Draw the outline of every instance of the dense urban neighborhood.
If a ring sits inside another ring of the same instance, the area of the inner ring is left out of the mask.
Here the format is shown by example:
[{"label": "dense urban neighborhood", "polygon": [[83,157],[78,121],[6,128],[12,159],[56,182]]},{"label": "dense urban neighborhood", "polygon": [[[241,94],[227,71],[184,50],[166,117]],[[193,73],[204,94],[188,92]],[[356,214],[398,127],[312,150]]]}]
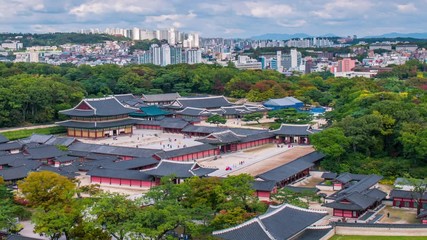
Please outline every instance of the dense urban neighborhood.
[{"label": "dense urban neighborhood", "polygon": [[379,40],[329,37],[276,40],[201,38],[195,33],[184,33],[174,29],[150,31],[135,29],[84,30],[80,33],[51,34],[50,45],[37,45],[47,42],[46,36],[26,34],[1,34],[0,95],[0,239],[14,240],[27,239],[219,239],[229,240],[296,239],[337,239],[342,236],[392,236],[420,239],[427,237],[427,71],[425,42],[412,39]]}]

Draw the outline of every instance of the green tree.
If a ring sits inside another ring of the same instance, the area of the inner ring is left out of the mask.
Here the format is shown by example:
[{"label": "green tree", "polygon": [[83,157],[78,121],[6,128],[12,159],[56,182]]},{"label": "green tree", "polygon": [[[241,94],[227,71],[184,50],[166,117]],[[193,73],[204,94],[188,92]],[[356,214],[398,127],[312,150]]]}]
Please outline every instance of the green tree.
[{"label": "green tree", "polygon": [[47,236],[52,240],[58,240],[63,234],[67,239],[71,239],[70,234],[72,230],[75,226],[78,221],[81,217],[82,211],[78,204],[68,203],[66,205],[60,204],[51,205],[48,210],[41,208],[37,208],[33,216],[32,221],[35,225],[34,230],[37,233],[43,234]]},{"label": "green tree", "polygon": [[211,116],[205,121],[212,124],[218,124],[216,125],[223,124],[224,124],[228,121],[225,118],[219,115],[216,114]]},{"label": "green tree", "polygon": [[95,202],[90,208],[90,214],[94,216],[95,220],[99,227],[101,227],[113,237],[119,240],[124,240],[127,234],[133,231],[130,226],[135,220],[135,216],[138,211],[138,207],[134,201],[127,199],[125,195],[114,193],[103,193],[97,198]]},{"label": "green tree", "polygon": [[287,188],[280,188],[277,193],[273,194],[272,199],[280,204],[284,204],[285,203],[297,206],[304,208],[308,208],[310,202],[314,202],[314,201],[318,202],[321,198],[314,192],[309,190],[298,192],[292,190]]},{"label": "green tree", "polygon": [[407,176],[407,178],[406,178],[411,186],[413,187],[413,189],[411,193],[413,199],[415,200],[417,209],[417,215],[419,215],[421,211],[422,208],[423,210],[423,197],[427,191],[427,178],[423,179],[417,179]]},{"label": "green tree", "polygon": [[334,159],[338,159],[342,158],[342,155],[346,153],[350,143],[348,138],[344,134],[343,130],[339,128],[333,127],[312,135],[310,137],[310,141],[315,149]]},{"label": "green tree", "polygon": [[277,123],[302,124],[305,124],[310,123],[313,119],[313,115],[310,114],[305,112],[298,112],[296,109],[292,108],[288,108],[290,109],[286,109],[276,110],[268,112],[268,117],[270,118],[274,118]]},{"label": "green tree", "polygon": [[246,122],[252,121],[256,121],[259,125],[260,122],[258,121],[261,120],[264,116],[264,114],[260,112],[257,112],[253,113],[247,114],[241,119]]}]

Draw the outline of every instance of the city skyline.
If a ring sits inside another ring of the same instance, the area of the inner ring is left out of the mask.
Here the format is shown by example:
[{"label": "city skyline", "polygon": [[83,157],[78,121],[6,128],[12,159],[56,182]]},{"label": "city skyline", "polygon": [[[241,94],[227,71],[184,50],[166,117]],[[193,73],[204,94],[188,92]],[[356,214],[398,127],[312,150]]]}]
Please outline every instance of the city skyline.
[{"label": "city skyline", "polygon": [[32,32],[36,33],[53,32],[67,32],[76,31],[80,29],[95,28],[103,29],[108,28],[169,28],[174,27],[186,32],[196,32],[205,37],[250,37],[270,33],[307,33],[318,36],[331,33],[341,36],[356,34],[360,36],[376,35],[393,32],[407,33],[418,32],[425,32],[423,25],[427,18],[423,13],[427,8],[427,0],[407,1],[394,0],[390,1],[381,0],[376,2],[365,0],[358,1],[338,0],[326,0],[320,1],[308,0],[295,2],[291,1],[270,0],[266,1],[236,1],[230,2],[223,0],[213,2],[205,1],[186,1],[178,0],[168,1],[164,0],[150,1],[123,0],[119,1],[107,0],[86,0],[70,1],[34,0],[28,1],[19,0],[15,1],[3,1],[0,5],[0,32]]}]

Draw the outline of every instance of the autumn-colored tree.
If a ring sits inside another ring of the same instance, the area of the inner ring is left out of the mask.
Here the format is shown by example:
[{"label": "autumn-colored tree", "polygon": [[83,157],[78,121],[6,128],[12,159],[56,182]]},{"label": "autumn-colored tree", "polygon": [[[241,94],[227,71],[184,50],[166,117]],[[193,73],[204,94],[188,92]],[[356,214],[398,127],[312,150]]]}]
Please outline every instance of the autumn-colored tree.
[{"label": "autumn-colored tree", "polygon": [[76,191],[76,186],[72,181],[65,177],[53,172],[47,171],[43,171],[39,172],[32,172],[23,180],[18,183],[18,187],[23,195],[29,202],[31,206],[40,207],[45,210],[49,209],[50,206],[61,203],[66,203],[70,202],[74,195]]}]

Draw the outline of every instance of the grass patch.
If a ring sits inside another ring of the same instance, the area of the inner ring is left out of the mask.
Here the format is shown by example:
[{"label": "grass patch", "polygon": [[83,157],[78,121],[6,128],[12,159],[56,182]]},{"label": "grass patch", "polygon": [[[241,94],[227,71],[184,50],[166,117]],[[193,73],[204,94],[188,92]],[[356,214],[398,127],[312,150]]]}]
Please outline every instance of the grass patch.
[{"label": "grass patch", "polygon": [[427,239],[427,237],[425,236],[350,236],[336,235],[329,239],[332,240],[376,240],[411,240],[415,239],[416,240]]},{"label": "grass patch", "polygon": [[56,126],[52,127],[42,128],[28,129],[16,130],[4,132],[0,133],[10,140],[15,140],[28,137],[32,135],[33,134],[43,134],[47,135],[52,134],[59,134],[66,133],[66,128],[61,126]]}]

